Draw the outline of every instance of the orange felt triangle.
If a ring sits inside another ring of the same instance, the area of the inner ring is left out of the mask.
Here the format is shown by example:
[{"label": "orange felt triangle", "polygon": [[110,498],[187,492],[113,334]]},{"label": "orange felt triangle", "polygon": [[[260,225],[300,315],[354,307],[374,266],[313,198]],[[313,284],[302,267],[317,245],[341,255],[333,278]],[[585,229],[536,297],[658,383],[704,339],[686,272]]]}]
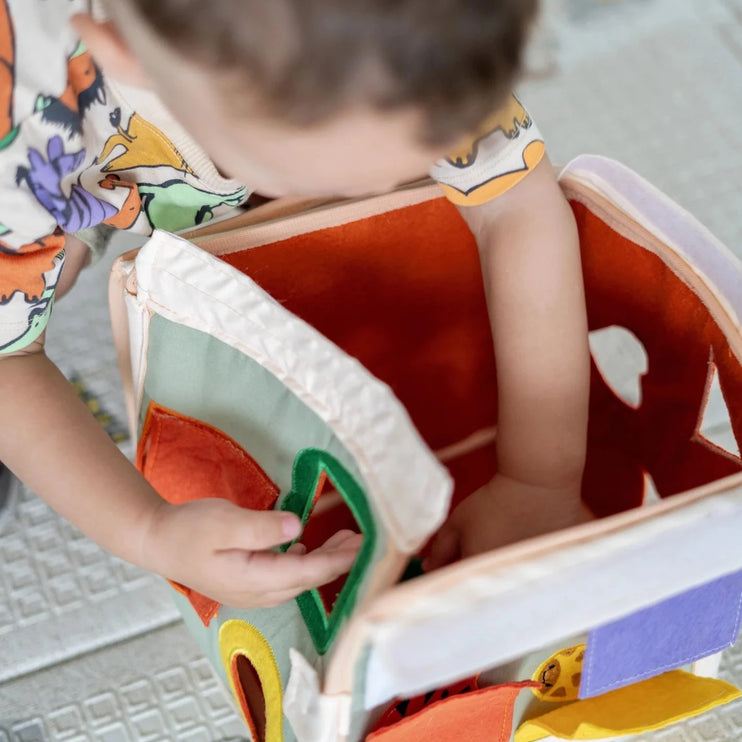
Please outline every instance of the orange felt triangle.
[{"label": "orange felt triangle", "polygon": [[509,742],[512,733],[513,709],[517,697],[524,688],[540,686],[532,680],[499,685],[468,693],[452,696],[436,702],[419,712],[396,723],[373,732],[366,737],[366,742],[417,742],[436,739],[447,740],[461,739],[464,731],[467,742]]},{"label": "orange felt triangle", "polygon": [[[209,497],[226,499],[241,507],[257,510],[269,510],[275,505],[279,490],[253,458],[235,441],[218,429],[151,402],[147,414],[136,457],[136,465],[157,492],[169,503],[180,504]],[[172,583],[174,587],[186,596],[206,626],[216,614],[220,604],[184,586]]]},{"label": "orange felt triangle", "polygon": [[396,701],[388,707],[374,727],[372,731],[377,731],[385,727],[390,726],[421,711],[436,702],[449,697],[479,690],[478,676],[474,676],[461,681],[409,699]]},{"label": "orange felt triangle", "polygon": [[258,510],[270,510],[277,499],[278,488],[249,454],[234,440],[218,429],[195,419],[183,415],[152,402],[149,407],[137,454],[137,466],[160,495],[170,503],[178,504],[210,497],[226,499],[242,507]]}]

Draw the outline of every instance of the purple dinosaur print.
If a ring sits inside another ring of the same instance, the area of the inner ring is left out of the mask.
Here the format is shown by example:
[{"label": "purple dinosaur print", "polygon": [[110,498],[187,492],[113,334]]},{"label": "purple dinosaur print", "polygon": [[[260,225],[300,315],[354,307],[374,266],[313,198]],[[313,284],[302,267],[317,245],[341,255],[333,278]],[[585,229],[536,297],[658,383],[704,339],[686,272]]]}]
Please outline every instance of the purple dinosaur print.
[{"label": "purple dinosaur print", "polygon": [[72,183],[69,195],[62,190],[62,183],[65,177],[79,168],[85,158],[85,149],[72,153],[65,153],[62,138],[56,135],[47,142],[47,160],[37,149],[29,148],[28,152],[29,168],[19,166],[16,176],[17,184],[25,183],[33,193],[39,203],[52,214],[61,228],[69,234],[98,224],[114,216],[118,211],[115,206],[98,198],[85,190],[77,183]]}]

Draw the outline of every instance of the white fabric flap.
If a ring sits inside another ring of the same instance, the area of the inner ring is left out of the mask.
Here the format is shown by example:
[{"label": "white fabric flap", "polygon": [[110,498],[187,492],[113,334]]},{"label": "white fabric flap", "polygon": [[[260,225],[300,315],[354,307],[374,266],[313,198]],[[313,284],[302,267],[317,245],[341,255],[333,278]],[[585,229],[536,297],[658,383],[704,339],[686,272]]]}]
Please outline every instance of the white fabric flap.
[{"label": "white fabric flap", "polygon": [[652,518],[653,512],[661,512],[672,499],[642,509],[647,519],[608,533],[604,531],[622,515],[592,524],[585,531],[596,533],[591,539],[580,541],[580,529],[572,529],[572,544],[539,549],[552,536],[515,547],[523,556],[507,559],[507,550],[463,562],[429,577],[394,589],[368,619],[366,634],[372,651],[366,674],[365,706],[370,709],[395,697],[408,697],[490,667],[500,665],[548,645],[626,615],[742,568],[742,474],[723,480],[729,489]]},{"label": "white fabric flap", "polygon": [[609,158],[595,155],[579,155],[565,167],[558,178],[564,184],[574,181],[584,184],[622,210],[624,214],[650,232],[684,259],[696,275],[715,290],[718,298],[738,328],[742,317],[742,264],[736,256],[691,214],[674,202],[664,193],[622,164]]},{"label": "white fabric flap", "polygon": [[301,653],[290,648],[291,672],[284,695],[283,707],[284,712],[291,725],[298,742],[336,742],[339,738],[347,735],[349,727],[351,695],[322,696],[320,692],[318,675]]}]

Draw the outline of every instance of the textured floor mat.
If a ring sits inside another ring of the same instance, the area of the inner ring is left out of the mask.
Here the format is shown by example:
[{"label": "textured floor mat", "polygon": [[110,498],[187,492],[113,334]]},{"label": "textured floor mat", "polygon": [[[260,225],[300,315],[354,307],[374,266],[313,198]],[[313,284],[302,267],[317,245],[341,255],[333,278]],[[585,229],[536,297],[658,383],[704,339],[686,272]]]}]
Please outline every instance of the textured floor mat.
[{"label": "textured floor mat", "polygon": [[228,742],[244,739],[244,728],[224,690],[186,629],[178,624],[35,674],[0,686],[0,742]]},{"label": "textured floor mat", "polygon": [[173,622],[178,617],[165,582],[108,555],[52,512],[41,500],[23,491],[14,517],[6,526],[0,538],[0,682]]}]

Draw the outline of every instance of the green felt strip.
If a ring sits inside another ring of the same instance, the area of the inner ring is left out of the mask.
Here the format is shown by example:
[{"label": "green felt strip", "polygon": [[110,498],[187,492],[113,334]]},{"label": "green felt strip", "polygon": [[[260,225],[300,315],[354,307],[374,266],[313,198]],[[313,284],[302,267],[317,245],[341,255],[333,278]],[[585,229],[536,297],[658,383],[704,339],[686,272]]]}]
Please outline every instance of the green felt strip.
[{"label": "green felt strip", "polygon": [[304,592],[297,597],[297,603],[318,653],[325,654],[331,645],[343,620],[351,614],[354,608],[359,587],[367,572],[374,550],[376,535],[375,525],[364,491],[337,459],[327,452],[319,449],[309,448],[299,452],[293,465],[293,487],[281,504],[281,509],[296,513],[305,525],[309,520],[323,473],[331,480],[349,507],[363,535],[363,542],[352,568],[339,595],[328,615],[319,592],[315,589]]}]

